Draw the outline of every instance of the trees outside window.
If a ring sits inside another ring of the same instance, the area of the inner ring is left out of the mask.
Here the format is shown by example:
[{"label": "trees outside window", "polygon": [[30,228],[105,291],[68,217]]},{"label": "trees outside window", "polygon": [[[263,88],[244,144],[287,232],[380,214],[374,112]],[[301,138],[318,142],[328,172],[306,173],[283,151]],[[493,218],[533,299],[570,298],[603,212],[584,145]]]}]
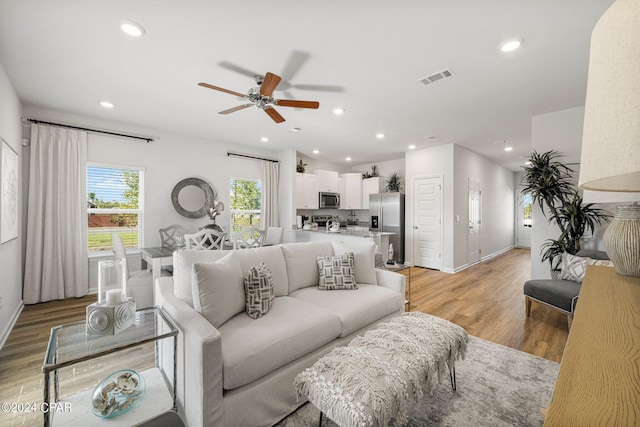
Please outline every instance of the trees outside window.
[{"label": "trees outside window", "polygon": [[239,231],[248,227],[253,227],[262,228],[261,217],[262,183],[260,179],[234,179],[232,178],[230,182],[230,204],[231,206],[230,231]]}]

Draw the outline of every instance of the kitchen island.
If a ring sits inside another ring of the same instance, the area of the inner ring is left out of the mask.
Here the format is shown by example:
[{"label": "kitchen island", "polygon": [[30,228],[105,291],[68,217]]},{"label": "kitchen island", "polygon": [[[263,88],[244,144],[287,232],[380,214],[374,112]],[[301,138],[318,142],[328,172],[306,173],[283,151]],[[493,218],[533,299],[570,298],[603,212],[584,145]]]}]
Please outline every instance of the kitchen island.
[{"label": "kitchen island", "polygon": [[285,230],[284,237],[285,242],[333,241],[341,241],[349,243],[362,243],[372,241],[378,246],[377,253],[381,254],[385,263],[388,259],[389,236],[396,233],[384,232],[373,232],[363,227],[353,229],[342,229],[337,232],[331,232],[320,228],[317,230],[305,230],[301,229],[295,230]]}]

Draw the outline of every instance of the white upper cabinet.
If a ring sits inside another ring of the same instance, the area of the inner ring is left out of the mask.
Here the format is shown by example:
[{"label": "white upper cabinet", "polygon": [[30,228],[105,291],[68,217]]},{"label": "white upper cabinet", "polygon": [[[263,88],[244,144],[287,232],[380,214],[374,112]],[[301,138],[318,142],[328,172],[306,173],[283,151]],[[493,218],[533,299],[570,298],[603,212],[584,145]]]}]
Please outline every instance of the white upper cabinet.
[{"label": "white upper cabinet", "polygon": [[382,192],[384,187],[383,177],[371,177],[373,178],[362,179],[362,209],[369,209],[369,194],[376,194]]},{"label": "white upper cabinet", "polygon": [[318,176],[318,192],[330,192],[337,193],[339,192],[338,181],[339,176],[337,172],[333,171],[321,170],[317,170],[313,172]]},{"label": "white upper cabinet", "polygon": [[[318,176],[313,174],[300,173],[296,173],[296,192],[295,190],[296,198],[296,209],[318,209],[319,203]],[[337,189],[337,182],[336,187]]]},{"label": "white upper cabinet", "polygon": [[343,181],[343,191],[341,191],[341,202],[340,209],[362,209],[362,182],[363,182],[361,173],[346,173],[339,176]]}]

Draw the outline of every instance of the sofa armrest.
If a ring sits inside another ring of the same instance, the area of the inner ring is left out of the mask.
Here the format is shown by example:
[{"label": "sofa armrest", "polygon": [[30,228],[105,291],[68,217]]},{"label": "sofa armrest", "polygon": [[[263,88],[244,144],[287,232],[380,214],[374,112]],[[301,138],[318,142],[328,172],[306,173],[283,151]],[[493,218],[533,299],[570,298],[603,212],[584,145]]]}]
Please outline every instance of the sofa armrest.
[{"label": "sofa armrest", "polygon": [[169,316],[179,330],[177,358],[177,398],[178,410],[188,426],[214,426],[222,424],[223,372],[221,344],[221,333],[203,317],[187,304],[176,297],[173,292],[173,279],[169,277],[161,277],[156,280],[156,302]]},{"label": "sofa armrest", "polygon": [[394,272],[383,269],[375,269],[378,285],[386,287],[395,291],[401,294],[404,299],[405,295],[405,287],[406,279],[404,275],[399,273]]}]

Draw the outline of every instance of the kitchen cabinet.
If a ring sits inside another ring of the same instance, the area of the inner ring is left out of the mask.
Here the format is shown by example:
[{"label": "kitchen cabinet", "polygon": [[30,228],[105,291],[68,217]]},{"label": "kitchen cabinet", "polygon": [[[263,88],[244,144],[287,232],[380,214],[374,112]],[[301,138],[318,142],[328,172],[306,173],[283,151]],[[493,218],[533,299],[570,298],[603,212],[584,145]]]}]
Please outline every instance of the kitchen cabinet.
[{"label": "kitchen cabinet", "polygon": [[346,173],[339,176],[343,181],[343,190],[341,193],[341,202],[340,209],[362,209],[362,182],[363,182],[361,173]]},{"label": "kitchen cabinet", "polygon": [[338,180],[339,176],[337,172],[333,171],[323,170],[318,170],[314,171],[318,178],[318,192],[326,192],[339,193]]},{"label": "kitchen cabinet", "polygon": [[319,209],[319,203],[318,176],[313,174],[300,173],[296,173],[296,192],[295,190],[296,198],[296,209]]},{"label": "kitchen cabinet", "polygon": [[369,209],[369,195],[374,194],[381,193],[384,188],[383,177],[371,177],[373,178],[362,179],[362,209]]}]

